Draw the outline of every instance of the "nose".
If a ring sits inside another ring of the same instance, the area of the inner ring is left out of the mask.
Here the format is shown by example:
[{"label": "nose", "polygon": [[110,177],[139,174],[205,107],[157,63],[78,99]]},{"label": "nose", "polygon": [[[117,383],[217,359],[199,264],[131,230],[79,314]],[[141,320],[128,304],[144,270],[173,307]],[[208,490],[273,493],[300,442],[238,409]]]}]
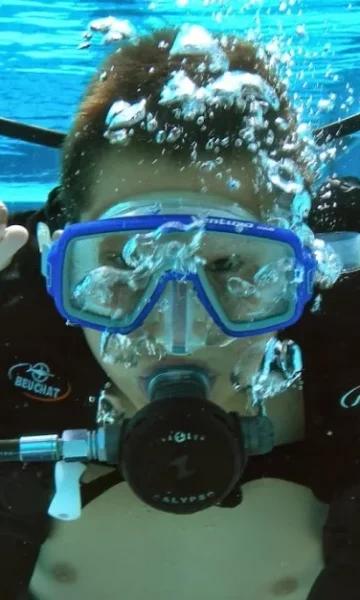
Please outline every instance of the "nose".
[{"label": "nose", "polygon": [[149,316],[149,324],[153,331],[156,322],[156,333],[161,339],[165,347],[168,354],[182,356],[191,354],[201,347],[205,346],[209,328],[212,324],[212,320],[198,298],[191,282],[185,281],[172,280],[168,282],[161,297]]}]

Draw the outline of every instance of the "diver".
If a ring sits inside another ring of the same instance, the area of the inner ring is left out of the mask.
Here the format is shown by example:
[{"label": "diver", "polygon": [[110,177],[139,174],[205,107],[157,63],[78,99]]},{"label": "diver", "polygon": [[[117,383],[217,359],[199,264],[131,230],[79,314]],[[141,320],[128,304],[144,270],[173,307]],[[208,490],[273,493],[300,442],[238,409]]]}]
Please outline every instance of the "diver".
[{"label": "diver", "polygon": [[[104,61],[85,94],[63,146],[60,184],[50,194],[44,209],[8,216],[5,206],[1,208],[0,281],[2,292],[1,319],[3,350],[0,360],[2,391],[0,443],[2,599],[25,599],[29,590],[43,600],[40,569],[56,537],[55,520],[86,522],[80,508],[119,482],[125,496],[111,512],[111,530],[122,531],[120,504],[124,499],[128,518],[139,509],[148,536],[152,521],[163,535],[171,529],[174,538],[190,545],[181,558],[185,561],[198,525],[213,519],[216,538],[224,520],[239,536],[232,554],[250,551],[241,538],[244,519],[256,530],[256,504],[242,495],[246,483],[261,481],[265,487],[256,494],[277,493],[270,480],[296,483],[326,505],[340,498],[356,482],[356,463],[347,471],[348,460],[354,461],[356,386],[339,394],[344,382],[317,344],[324,339],[324,323],[312,333],[315,321],[333,317],[331,294],[350,286],[360,267],[357,219],[325,221],[324,198],[333,198],[336,179],[315,197],[313,148],[298,133],[296,116],[265,51],[235,37],[219,38],[201,27],[191,25],[138,38],[135,43],[124,43]],[[329,599],[336,587],[337,552],[332,540],[330,556],[313,587],[310,579],[300,589],[313,600]],[[249,598],[255,594],[240,560],[233,576],[216,575],[213,598],[234,593],[240,587]],[[159,575],[166,558],[152,537],[147,550],[149,563],[159,565],[150,595],[159,598],[170,596]],[[129,566],[117,575],[111,562],[107,594],[136,597],[136,582],[122,588]],[[112,467],[103,479],[86,482],[86,464],[98,461]],[[130,538],[111,540],[107,531],[107,544],[125,557]],[[66,571],[76,597],[90,597],[71,570]],[[194,581],[187,597],[211,597],[201,581]],[[341,554],[349,582],[355,574],[348,549]],[[313,300],[321,290],[323,306],[313,312]],[[347,362],[346,340],[335,360]],[[261,595],[271,598],[280,585],[275,584]],[[60,546],[63,558],[75,544]],[[264,573],[254,583],[261,586],[270,572]],[[332,342],[343,339],[335,326]],[[186,567],[180,578],[194,577]],[[329,512],[328,533],[335,519]],[[326,373],[328,393],[321,383]]]}]

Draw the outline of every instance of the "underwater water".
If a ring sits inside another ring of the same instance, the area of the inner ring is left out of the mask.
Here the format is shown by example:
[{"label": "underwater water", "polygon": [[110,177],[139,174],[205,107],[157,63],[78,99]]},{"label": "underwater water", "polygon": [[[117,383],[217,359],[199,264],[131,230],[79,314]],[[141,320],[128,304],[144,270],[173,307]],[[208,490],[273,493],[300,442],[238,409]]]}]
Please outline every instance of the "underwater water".
[{"label": "underwater water", "polygon": [[[39,329],[43,306],[30,320],[40,292],[31,281],[29,295],[11,296],[8,305],[24,312],[34,355],[23,359],[22,328],[11,351],[11,367],[3,368],[4,379],[18,369],[18,387],[26,391],[26,408],[35,406],[43,416],[42,393],[52,408],[62,398],[93,404],[98,399],[105,424],[114,424],[114,413],[103,389],[97,396],[74,396],[71,377],[82,383],[97,360],[119,391],[118,408],[138,417],[141,410],[170,397],[167,376],[173,377],[171,392],[184,384],[184,399],[203,401],[215,379],[226,378],[226,386],[218,385],[218,405],[235,412],[242,407],[244,447],[249,451],[249,476],[226,505],[186,515],[157,510],[122,479],[80,506],[83,510],[80,519],[58,508],[49,515],[59,517],[42,547],[32,580],[32,600],[138,599],[157,600],[303,600],[323,567],[322,532],[329,501],[317,495],[306,477],[326,473],[336,461],[338,447],[321,462],[311,447],[309,463],[297,462],[297,443],[308,442],[306,426],[315,427],[325,447],[334,435],[333,423],[347,415],[349,423],[360,401],[357,360],[350,342],[357,348],[359,279],[352,288],[345,288],[351,277],[337,258],[303,221],[310,209],[310,195],[303,200],[291,205],[291,224],[301,241],[311,242],[295,262],[292,246],[263,231],[255,241],[242,223],[225,242],[221,236],[225,209],[221,205],[210,234],[202,221],[165,226],[163,231],[131,228],[129,236],[109,228],[107,236],[91,229],[81,242],[75,242],[65,257],[67,282],[59,277],[57,294],[68,293],[67,315],[59,311],[67,325],[96,326],[86,340],[89,347],[75,355],[72,344],[78,329],[61,325],[52,338],[52,319]],[[94,22],[111,16],[129,24],[137,34],[186,23],[199,24],[214,32],[235,33],[266,48],[273,55],[303,131],[310,132],[360,112],[360,0],[179,0],[119,1],[53,0],[0,1],[1,118],[67,133],[85,87],[104,58],[113,50],[117,40],[94,29]],[[0,135],[0,198],[13,212],[41,207],[59,179],[61,151]],[[359,176],[360,132],[317,146],[317,186],[330,174]],[[106,115],[104,137],[119,144],[126,128],[145,119],[144,99],[120,109],[116,100]],[[344,273],[337,302],[320,289],[305,317],[304,350],[300,338],[282,339],[277,330],[296,323],[287,319],[298,309],[297,286],[308,303],[316,285],[330,288]],[[102,431],[83,460],[93,458],[84,476],[85,483],[120,462],[120,445],[116,446],[116,460],[110,461]],[[138,418],[150,430],[143,453],[136,452],[134,473],[143,458],[148,482],[158,465],[151,455],[156,419]],[[288,181],[269,159],[266,170],[273,184],[289,194],[304,191],[295,176]],[[46,344],[70,373],[66,395],[58,397],[57,370],[49,367]],[[168,429],[162,442],[204,441],[206,437],[170,424],[160,415]],[[309,420],[301,393],[314,363],[316,404]],[[191,451],[168,463],[179,481],[196,472],[186,464]],[[342,244],[347,260],[359,271],[359,234]],[[204,455],[212,475],[231,463],[217,449]],[[185,275],[202,267],[202,296],[189,291]],[[252,477],[251,450],[275,465],[271,478],[258,458],[260,477]],[[196,497],[176,496],[170,485],[156,499],[176,505]],[[162,296],[156,297],[159,273],[177,272]],[[119,199],[94,217],[97,222],[119,216]],[[183,358],[198,360],[198,350],[206,350],[204,362],[174,374]],[[236,337],[241,326],[267,324],[272,319],[272,329],[246,331],[244,338]],[[55,258],[44,265],[55,297]],[[177,87],[165,84],[162,91],[170,105],[185,79]],[[144,307],[154,309],[154,329],[143,327]],[[226,170],[226,186],[236,192],[243,184]],[[157,206],[144,204],[152,217],[166,208],[157,194]],[[150,181],[154,170],[151,162],[135,182]],[[261,90],[269,105],[279,100],[265,85]],[[220,155],[215,160],[202,163],[201,168],[211,170],[224,161]],[[38,236],[40,250],[48,251],[48,231],[43,223],[44,248]],[[273,415],[278,443],[273,449],[270,428]],[[192,112],[192,98],[186,97],[181,110]],[[71,466],[82,468],[78,449]],[[359,458],[351,456],[356,482]],[[345,389],[337,389],[339,372],[346,383]],[[204,297],[213,314],[204,316]],[[284,211],[278,210],[276,223],[284,222]],[[119,441],[112,429],[109,447]],[[0,362],[10,341],[0,347]],[[332,390],[335,406],[326,407]],[[320,378],[328,384],[323,398]],[[157,119],[149,112],[145,126]],[[186,396],[195,381],[198,391]],[[205,371],[205,385],[196,369]],[[65,425],[73,427],[72,411]],[[113,332],[114,321],[123,327]],[[157,136],[166,133],[147,128]],[[92,321],[75,321],[79,315]],[[286,478],[287,469],[295,476]]]},{"label": "underwater water", "polygon": [[[66,132],[83,89],[101,60],[113,47],[105,42],[102,35],[97,33],[87,44],[84,34],[93,20],[111,15],[129,21],[140,32],[187,22],[202,24],[212,30],[237,33],[266,45],[276,53],[280,67],[288,81],[289,94],[301,117],[301,121],[316,128],[360,111],[360,44],[359,40],[360,0],[326,0],[320,4],[309,0],[201,0],[112,2],[106,1],[92,2],[64,0],[51,2],[18,0],[2,2],[0,6],[0,57],[2,68],[0,104],[0,117]],[[42,204],[48,192],[57,181],[59,165],[59,151],[0,136],[0,196],[12,209]],[[321,158],[325,173],[356,175],[360,151],[360,135],[351,135],[339,144],[325,147]]]}]

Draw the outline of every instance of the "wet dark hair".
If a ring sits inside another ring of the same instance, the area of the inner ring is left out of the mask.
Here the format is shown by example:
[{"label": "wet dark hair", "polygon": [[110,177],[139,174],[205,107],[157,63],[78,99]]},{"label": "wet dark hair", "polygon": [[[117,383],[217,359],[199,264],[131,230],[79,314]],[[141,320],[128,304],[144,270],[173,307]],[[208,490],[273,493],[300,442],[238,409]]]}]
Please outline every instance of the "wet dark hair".
[{"label": "wet dark hair", "polygon": [[[110,55],[101,66],[85,93],[71,129],[66,138],[63,150],[60,199],[67,218],[77,221],[83,210],[89,209],[89,193],[97,164],[111,152],[119,152],[119,158],[129,151],[139,153],[139,159],[145,156],[160,157],[165,148],[167,157],[180,162],[189,159],[195,143],[198,154],[204,153],[210,136],[219,142],[229,139],[228,146],[221,144],[221,157],[241,158],[246,153],[253,158],[245,144],[237,149],[233,143],[245,122],[246,113],[233,106],[214,108],[210,117],[200,126],[196,119],[190,121],[174,116],[174,108],[158,104],[164,84],[170,79],[172,72],[181,68],[200,87],[209,73],[202,73],[199,64],[204,62],[204,56],[171,56],[169,52],[179,30],[159,30],[149,36],[140,38],[136,44],[129,44],[119,48]],[[259,133],[259,142],[274,160],[289,158],[293,160],[304,178],[306,186],[312,182],[312,173],[308,163],[305,143],[298,138],[296,115],[290,106],[284,85],[270,65],[270,55],[263,49],[234,37],[228,37],[226,46],[222,48],[229,61],[229,70],[242,70],[260,75],[275,91],[280,101],[279,110],[269,107],[266,116],[266,130]],[[106,115],[113,103],[120,99],[132,103],[145,99],[147,108],[156,118],[159,130],[167,132],[174,126],[181,127],[184,132],[180,143],[156,143],[153,133],[140,124],[135,125],[130,145],[126,147],[111,145],[104,136]],[[276,127],[275,120],[278,116],[285,120],[287,128]],[[273,140],[264,141],[270,129],[274,132]]]}]

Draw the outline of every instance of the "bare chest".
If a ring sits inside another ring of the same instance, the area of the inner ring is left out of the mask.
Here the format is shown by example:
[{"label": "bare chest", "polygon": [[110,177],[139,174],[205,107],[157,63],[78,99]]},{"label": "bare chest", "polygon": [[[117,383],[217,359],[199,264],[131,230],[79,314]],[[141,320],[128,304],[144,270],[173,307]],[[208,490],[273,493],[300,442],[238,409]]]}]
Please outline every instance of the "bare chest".
[{"label": "bare chest", "polygon": [[112,600],[123,597],[129,600],[144,598],[160,600],[242,600],[273,600],[277,598],[304,600],[322,567],[321,548],[321,529],[326,516],[327,505],[318,502],[307,488],[277,479],[263,479],[248,483],[243,487],[244,497],[243,503],[234,509],[214,508],[188,516],[163,513],[141,503],[133,494],[127,485],[116,486],[87,506],[80,520],[68,523],[59,522],[52,536],[43,546],[33,578],[31,588],[40,600],[80,600],[78,598]]}]

